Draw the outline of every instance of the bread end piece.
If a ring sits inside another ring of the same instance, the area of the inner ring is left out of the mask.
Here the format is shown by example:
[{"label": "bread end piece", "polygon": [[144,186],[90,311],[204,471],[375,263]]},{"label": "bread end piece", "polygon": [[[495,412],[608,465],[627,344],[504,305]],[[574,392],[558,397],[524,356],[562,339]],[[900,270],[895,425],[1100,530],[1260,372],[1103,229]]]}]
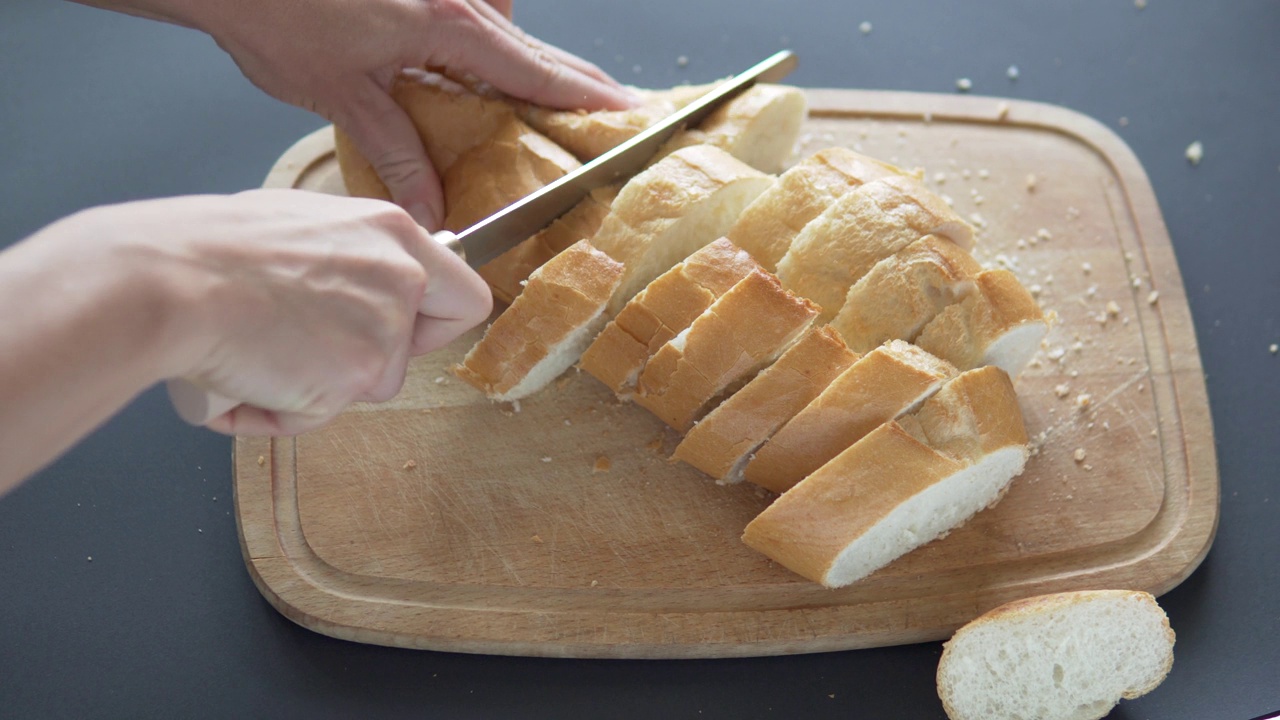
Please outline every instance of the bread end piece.
[{"label": "bread end piece", "polygon": [[496,401],[508,401],[523,398],[542,388],[574,363],[605,322],[604,308],[621,279],[623,266],[581,240],[532,274],[524,292],[497,318],[460,364],[451,368],[455,375]]},{"label": "bread end piece", "polygon": [[1033,296],[1009,270],[995,269],[979,273],[975,279],[976,290],[959,303],[946,308],[927,324],[916,340],[919,346],[951,362],[962,370],[989,365],[998,366],[1012,377],[1017,377],[1035,353],[1048,330],[1048,324]]},{"label": "bread end piece", "polygon": [[1172,667],[1175,636],[1166,615],[1149,593],[1125,590],[1092,590],[1045,595],[1012,602],[996,608],[965,625],[945,644],[937,673],[937,689],[946,713],[953,720],[1008,720],[1033,717],[1045,720],[1094,720],[1106,716],[1121,699],[1132,699],[1148,693],[1161,683]]}]

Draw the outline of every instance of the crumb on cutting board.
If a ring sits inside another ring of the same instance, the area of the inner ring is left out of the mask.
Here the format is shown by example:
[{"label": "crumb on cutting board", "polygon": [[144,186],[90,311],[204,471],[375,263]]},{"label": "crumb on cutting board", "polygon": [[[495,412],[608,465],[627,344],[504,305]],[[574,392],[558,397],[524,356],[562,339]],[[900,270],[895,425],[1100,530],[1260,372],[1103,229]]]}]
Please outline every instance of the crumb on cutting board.
[{"label": "crumb on cutting board", "polygon": [[257,463],[260,467],[265,465],[266,460],[265,456],[261,455],[259,455],[257,459]]},{"label": "crumb on cutting board", "polygon": [[608,472],[611,468],[612,464],[610,458],[604,455],[600,455],[595,460],[593,466],[593,473],[597,473]]},{"label": "crumb on cutting board", "polygon": [[411,459],[405,462],[402,469],[407,471],[416,468],[417,464],[415,460]]},{"label": "crumb on cutting board", "polygon": [[1086,451],[1082,448],[1076,448],[1073,454],[1074,460],[1078,463],[1082,463],[1085,459],[1087,455]]},{"label": "crumb on cutting board", "polygon": [[537,534],[535,534],[530,537],[531,542],[541,544],[545,541]]}]

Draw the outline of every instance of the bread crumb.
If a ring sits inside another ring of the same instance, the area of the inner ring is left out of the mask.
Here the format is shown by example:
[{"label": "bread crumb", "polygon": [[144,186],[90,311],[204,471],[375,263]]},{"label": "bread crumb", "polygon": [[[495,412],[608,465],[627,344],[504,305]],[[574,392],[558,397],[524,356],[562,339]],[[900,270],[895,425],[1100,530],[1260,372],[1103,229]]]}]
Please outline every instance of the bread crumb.
[{"label": "bread crumb", "polygon": [[663,445],[663,435],[658,435],[645,446],[649,449],[656,452],[661,452]]},{"label": "bread crumb", "polygon": [[511,403],[512,412],[517,414],[521,412],[521,404],[519,400],[513,400]]},{"label": "bread crumb", "polygon": [[535,543],[541,544],[545,541],[537,534],[531,536],[530,540]]},{"label": "bread crumb", "polygon": [[1025,179],[1025,185],[1027,192],[1035,192],[1037,187],[1038,179],[1035,174],[1028,174]]},{"label": "bread crumb", "polygon": [[417,464],[415,460],[411,459],[404,463],[402,469],[408,471],[406,470],[411,470],[417,467]]},{"label": "bread crumb", "polygon": [[[1091,263],[1087,262],[1083,262],[1081,265],[1082,272],[1086,275],[1090,274],[1093,269]],[[1096,285],[1095,288],[1096,291]]]},{"label": "bread crumb", "polygon": [[431,408],[425,408],[421,410],[420,409],[420,414],[425,415],[429,415],[433,412]]},{"label": "bread crumb", "polygon": [[598,585],[599,584],[597,580],[592,580],[590,584],[591,587],[597,587]]},{"label": "bread crumb", "polygon": [[1065,356],[1065,349],[1061,347],[1057,347],[1049,350],[1047,356],[1052,360],[1059,360]]},{"label": "bread crumb", "polygon": [[862,21],[859,26],[859,31],[865,35],[871,33],[872,29],[872,24],[868,21]]},{"label": "bread crumb", "polygon": [[[967,179],[971,178],[971,171],[967,168],[961,169],[961,174],[962,178]],[[976,195],[977,193],[976,189],[970,188],[971,195]]]},{"label": "bread crumb", "polygon": [[545,463],[549,463],[553,461],[553,460],[554,459],[549,456],[544,456],[541,458],[541,462]]},{"label": "bread crumb", "polygon": [[1131,277],[1131,284],[1133,288],[1138,289],[1142,287],[1143,282],[1141,278],[1135,275]]},{"label": "bread crumb", "polygon": [[1036,235],[1039,239],[1043,241],[1047,241],[1051,239],[1052,235],[1048,229],[1042,227],[1037,230]]},{"label": "bread crumb", "polygon": [[635,74],[641,74],[642,70],[642,67],[638,64],[632,66],[632,72]]},{"label": "bread crumb", "polygon": [[985,219],[979,212],[974,212],[969,215],[969,219],[971,223],[979,228],[984,228],[987,224]]},{"label": "bread crumb", "polygon": [[1086,457],[1086,451],[1082,448],[1077,448],[1074,452],[1073,457],[1076,462],[1079,463],[1083,462]]},{"label": "bread crumb", "polygon": [[1149,293],[1147,297],[1147,301],[1148,305],[1154,305],[1158,302],[1159,296],[1159,292],[1154,290]]},{"label": "bread crumb", "polygon": [[[266,459],[264,455],[259,455],[257,459],[257,463],[260,467],[265,465]],[[1272,347],[1275,348],[1274,344]],[[1273,351],[1274,354],[1274,348]]]},{"label": "bread crumb", "polygon": [[447,379],[443,376],[439,376],[434,379],[434,383],[438,385],[444,385],[448,383]]},{"label": "bread crumb", "polygon": [[1077,353],[1082,353],[1083,347],[1083,343],[1079,341],[1075,341],[1072,346],[1072,350]]},{"label": "bread crumb", "polygon": [[1079,371],[1074,369],[1069,372],[1069,376],[1074,379],[1074,378],[1078,378],[1079,374]]},{"label": "bread crumb", "polygon": [[689,63],[689,58],[684,55],[680,55],[677,59],[677,65],[680,67],[686,67]]},{"label": "bread crumb", "polygon": [[1010,106],[1008,102],[1001,101],[997,106],[997,119],[1001,121],[1007,120],[1010,112]]},{"label": "bread crumb", "polygon": [[[1098,291],[1098,286],[1094,284],[1088,287],[1085,294],[1086,298],[1091,299],[1095,297]],[[1089,270],[1085,270],[1085,274],[1088,274]],[[1084,264],[1088,266],[1088,263]]]},{"label": "bread crumb", "polygon": [[939,197],[949,206],[954,206],[954,201],[948,194],[943,194]]},{"label": "bread crumb", "polygon": [[[1086,463],[1082,465],[1083,469],[1088,472],[1093,470],[1093,466],[1090,464]],[[1068,496],[1069,500],[1071,496]]]},{"label": "bread crumb", "polygon": [[1019,68],[1015,65],[1011,65],[1007,68],[1006,75],[1010,81],[1016,81],[1020,76]]},{"label": "bread crumb", "polygon": [[1272,355],[1274,355],[1280,352],[1280,345],[1276,344],[1277,343],[1273,343],[1269,346],[1269,350]]},{"label": "bread crumb", "polygon": [[979,179],[988,179],[990,175],[989,171],[986,169],[979,169],[978,174]]},{"label": "bread crumb", "polygon": [[1158,433],[1156,429],[1152,429],[1150,432],[1150,436],[1154,438],[1158,437]]},{"label": "bread crumb", "polygon": [[566,374],[556,380],[555,385],[557,390],[561,390],[571,382],[573,376],[569,374]]},{"label": "bread crumb", "polygon": [[1027,249],[1027,244],[1024,239],[1018,239],[1014,246],[1018,249]]},{"label": "bread crumb", "polygon": [[1055,395],[1059,398],[1063,398],[1067,396],[1070,392],[1069,387],[1065,384],[1058,384],[1054,389]]},{"label": "bread crumb", "polygon": [[1126,127],[1129,123],[1129,119],[1125,116],[1121,116],[1118,122],[1121,127]]},{"label": "bread crumb", "polygon": [[1028,289],[1031,294],[1035,297],[1039,297],[1042,292],[1042,286],[1038,284],[1032,284]]},{"label": "bread crumb", "polygon": [[1141,10],[1145,9],[1147,5],[1147,0],[1134,0],[1136,9]]},{"label": "bread crumb", "polygon": [[1193,166],[1197,166],[1203,158],[1204,150],[1202,143],[1199,141],[1195,141],[1188,146],[1185,151],[1185,157]]},{"label": "bread crumb", "polygon": [[1117,317],[1120,312],[1120,308],[1118,304],[1113,300],[1108,302],[1105,309],[1108,315],[1112,317]]},{"label": "bread crumb", "polygon": [[92,562],[93,560],[92,556],[87,556],[87,560],[88,562]]},{"label": "bread crumb", "polygon": [[600,455],[595,460],[593,467],[593,473],[597,473],[608,472],[611,468],[611,461],[606,455]]},{"label": "bread crumb", "polygon": [[1092,404],[1092,395],[1085,393],[1077,395],[1075,403],[1078,409],[1082,411],[1087,410]]},{"label": "bread crumb", "polygon": [[968,77],[963,77],[956,80],[956,88],[961,92],[967,92],[972,89],[972,82]]},{"label": "bread crumb", "polygon": [[934,184],[943,185],[946,181],[946,174],[943,172],[936,172],[933,177]]},{"label": "bread crumb", "polygon": [[1144,392],[1145,388],[1145,384],[1139,383],[1137,387],[1138,392]]}]

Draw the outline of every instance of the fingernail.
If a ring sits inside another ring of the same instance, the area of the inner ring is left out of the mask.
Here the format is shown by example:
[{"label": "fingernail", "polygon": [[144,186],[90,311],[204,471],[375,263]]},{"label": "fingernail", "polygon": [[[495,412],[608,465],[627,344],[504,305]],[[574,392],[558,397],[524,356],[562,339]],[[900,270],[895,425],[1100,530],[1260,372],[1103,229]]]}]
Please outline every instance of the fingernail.
[{"label": "fingernail", "polygon": [[433,209],[427,203],[414,203],[407,208],[407,212],[413,217],[415,221],[429,231],[434,232],[440,229],[442,221]]}]

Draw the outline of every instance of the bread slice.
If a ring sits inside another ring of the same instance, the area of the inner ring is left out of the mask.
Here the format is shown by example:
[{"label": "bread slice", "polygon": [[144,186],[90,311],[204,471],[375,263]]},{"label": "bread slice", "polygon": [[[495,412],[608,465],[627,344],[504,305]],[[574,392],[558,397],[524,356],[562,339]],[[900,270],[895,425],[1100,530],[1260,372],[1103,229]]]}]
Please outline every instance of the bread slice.
[{"label": "bread slice", "polygon": [[916,340],[919,346],[951,362],[962,370],[988,365],[995,365],[1016,378],[1035,353],[1048,330],[1048,324],[1034,298],[1010,271],[1001,269],[982,271],[975,277],[975,290],[959,303],[946,308],[925,327]]},{"label": "bread slice", "polygon": [[508,401],[523,398],[539,390],[573,364],[605,322],[604,309],[622,277],[622,265],[581,240],[533,273],[524,292],[490,326],[483,337],[452,370],[458,377],[484,392],[491,400]]},{"label": "bread slice", "polygon": [[526,122],[584,162],[595,158],[631,138],[702,96],[714,88],[715,84],[688,85],[659,90],[635,89],[642,99],[641,105],[627,110],[589,112],[577,110],[557,110],[529,104],[520,104],[516,106]]},{"label": "bread slice", "polygon": [[564,215],[530,238],[476,270],[489,284],[495,298],[509,305],[519,293],[532,272],[576,242],[594,236],[610,209],[621,185],[610,185],[595,190]]},{"label": "bread slice", "polygon": [[758,83],[719,108],[697,127],[677,134],[659,152],[659,158],[685,147],[702,144],[718,147],[750,166],[766,173],[775,174],[781,171],[793,152],[803,122],[807,115],[807,101],[804,92],[796,87]]},{"label": "bread slice", "polygon": [[698,249],[723,235],[745,206],[774,182],[773,178],[747,166],[716,146],[696,145],[676,151],[634,177],[622,188],[592,241],[593,245],[625,265],[624,278],[608,308],[610,316],[615,316],[633,296],[658,276]]},{"label": "bread slice", "polygon": [[972,228],[917,179],[904,176],[893,176],[866,183],[845,193],[802,230],[777,266],[777,274],[787,288],[812,300],[824,308],[822,321],[829,321],[840,309],[850,288],[879,261],[892,255],[927,234],[940,235],[966,249],[972,246]]},{"label": "bread slice", "polygon": [[[520,121],[512,105],[500,97],[483,94],[436,73],[407,68],[397,76],[391,87],[392,98],[406,111],[417,130],[427,155],[438,172],[444,174],[462,154],[494,137],[498,131]],[[339,129],[335,129],[335,150],[340,169],[349,194],[353,196],[391,200],[390,194],[372,166],[356,149],[350,137]]]},{"label": "bread slice", "polygon": [[903,173],[900,169],[842,147],[832,147],[817,152],[801,161],[780,176],[777,183],[747,207],[727,235],[730,240],[750,253],[769,271],[774,271],[794,239],[806,225],[848,190],[869,181]]},{"label": "bread slice", "polygon": [[831,324],[852,349],[865,353],[891,339],[914,341],[926,324],[945,308],[960,301],[975,289],[975,277],[983,271],[978,262],[956,244],[928,234],[896,254],[879,262],[849,290],[843,305]]},{"label": "bread slice", "polygon": [[951,365],[906,342],[894,341],[869,352],[838,376],[807,406],[781,428],[756,454],[745,468],[745,479],[776,493],[785,492],[867,434],[885,422],[916,409],[957,373]]},{"label": "bread slice", "polygon": [[1092,590],[1045,595],[1012,602],[992,610],[960,628],[945,645],[937,673],[937,689],[950,720],[1012,720],[1031,717],[1041,720],[1094,720],[1105,717],[1122,698],[1132,699],[1150,692],[1162,682],[1172,667],[1175,635],[1164,612],[1149,593],[1125,590]]},{"label": "bread slice", "polygon": [[518,119],[513,118],[501,126],[488,139],[464,152],[443,173],[442,181],[447,212],[443,224],[446,230],[460,231],[580,167],[581,163],[571,154]]},{"label": "bread slice", "polygon": [[812,329],[739,391],[731,396],[695,425],[675,450],[673,458],[686,462],[713,477],[721,484],[737,483],[743,479],[743,471],[752,454],[782,426],[812,401],[838,376],[852,365],[860,356],[846,346],[829,326]]},{"label": "bread slice", "polygon": [[780,497],[748,525],[743,536],[744,542],[800,575],[832,588],[851,584],[910,551],[953,530],[978,511],[999,501],[1014,476],[1021,473],[1028,455],[1028,439],[1011,381],[1001,369],[988,367],[961,374],[927,401],[916,415],[889,422],[871,432]]},{"label": "bread slice", "polygon": [[651,355],[685,329],[721,296],[759,266],[747,253],[721,238],[700,249],[656,279],[632,299],[604,329],[582,356],[581,368],[598,379],[623,398],[629,399],[641,371]]},{"label": "bread slice", "polygon": [[779,356],[789,344],[810,326],[819,311],[813,304],[786,291],[775,277],[761,270],[755,270],[729,290],[696,319],[689,327],[659,349],[646,365],[637,382],[636,403],[649,410],[677,431],[684,432],[722,395],[735,389]]}]

